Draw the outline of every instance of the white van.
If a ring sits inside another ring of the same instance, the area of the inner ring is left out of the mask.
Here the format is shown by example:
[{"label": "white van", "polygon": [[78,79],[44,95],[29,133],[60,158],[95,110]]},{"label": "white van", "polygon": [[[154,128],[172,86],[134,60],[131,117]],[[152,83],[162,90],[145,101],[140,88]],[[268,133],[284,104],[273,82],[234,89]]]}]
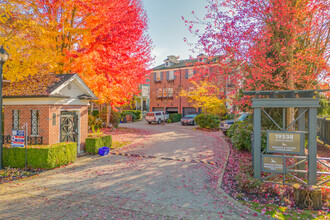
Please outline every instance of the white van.
[{"label": "white van", "polygon": [[157,111],[153,112],[148,112],[145,117],[145,119],[150,125],[153,122],[158,122],[156,123],[161,124],[164,120],[165,118],[165,121],[169,119],[169,114],[164,113],[164,111]]}]

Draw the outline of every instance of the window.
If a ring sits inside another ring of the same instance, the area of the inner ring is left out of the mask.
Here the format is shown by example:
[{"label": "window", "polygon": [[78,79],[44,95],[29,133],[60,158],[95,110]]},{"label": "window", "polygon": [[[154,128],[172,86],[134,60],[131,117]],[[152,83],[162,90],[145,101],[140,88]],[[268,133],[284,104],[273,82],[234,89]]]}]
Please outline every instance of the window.
[{"label": "window", "polygon": [[19,110],[12,110],[12,130],[19,130]]},{"label": "window", "polygon": [[190,71],[188,70],[187,69],[188,75],[188,79],[193,77],[194,73],[193,71],[188,72]]},{"label": "window", "polygon": [[173,97],[173,88],[168,88],[168,97]]},{"label": "window", "polygon": [[38,135],[39,133],[39,111],[37,110],[31,110],[31,135]]},{"label": "window", "polygon": [[156,81],[161,81],[161,72],[157,72],[156,75]]},{"label": "window", "polygon": [[166,88],[164,89],[163,90],[163,97],[167,97],[168,93],[168,89]]},{"label": "window", "polygon": [[158,88],[157,93],[157,97],[162,97],[163,95],[163,93],[162,88]]},{"label": "window", "polygon": [[174,80],[175,78],[174,71],[168,71],[167,74],[167,80]]},{"label": "window", "polygon": [[163,76],[163,72],[154,72],[154,81],[156,82],[160,82],[162,80]]}]

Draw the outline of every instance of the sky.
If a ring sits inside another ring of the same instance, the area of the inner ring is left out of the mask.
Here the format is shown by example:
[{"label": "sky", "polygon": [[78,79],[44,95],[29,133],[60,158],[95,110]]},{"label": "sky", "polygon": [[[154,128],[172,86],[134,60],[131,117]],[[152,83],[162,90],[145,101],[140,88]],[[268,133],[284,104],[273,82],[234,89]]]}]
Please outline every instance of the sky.
[{"label": "sky", "polygon": [[148,16],[149,22],[149,28],[148,32],[153,42],[153,46],[152,55],[155,59],[152,67],[154,67],[163,64],[168,55],[175,55],[180,57],[180,59],[188,59],[190,55],[195,58],[199,54],[198,52],[194,53],[191,51],[192,47],[187,44],[184,40],[185,36],[190,43],[197,42],[197,37],[190,33],[181,17],[182,16],[189,20],[194,20],[193,10],[196,16],[202,18],[206,12],[205,5],[206,7],[206,0],[142,0],[143,6]]}]

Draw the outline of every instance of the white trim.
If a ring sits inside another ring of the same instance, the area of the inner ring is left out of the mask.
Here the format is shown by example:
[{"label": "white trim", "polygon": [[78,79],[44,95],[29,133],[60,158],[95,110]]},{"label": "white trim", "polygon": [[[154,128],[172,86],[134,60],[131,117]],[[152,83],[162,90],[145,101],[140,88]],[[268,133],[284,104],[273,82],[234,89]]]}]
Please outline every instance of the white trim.
[{"label": "white trim", "polygon": [[9,105],[62,105],[66,106],[67,105],[71,105],[88,106],[89,104],[89,100],[84,100],[68,98],[64,98],[44,97],[40,97],[32,98],[24,97],[26,98],[21,97],[23,98],[3,98],[3,104],[4,106]]},{"label": "white trim", "polygon": [[52,95],[59,94],[60,90],[61,90],[65,87],[70,83],[75,80],[79,83],[78,84],[79,88],[83,90],[83,92],[87,92],[93,99],[97,99],[97,98],[93,92],[79,76],[78,74],[73,75],[73,76],[63,83],[57,88],[52,92],[49,94]]}]

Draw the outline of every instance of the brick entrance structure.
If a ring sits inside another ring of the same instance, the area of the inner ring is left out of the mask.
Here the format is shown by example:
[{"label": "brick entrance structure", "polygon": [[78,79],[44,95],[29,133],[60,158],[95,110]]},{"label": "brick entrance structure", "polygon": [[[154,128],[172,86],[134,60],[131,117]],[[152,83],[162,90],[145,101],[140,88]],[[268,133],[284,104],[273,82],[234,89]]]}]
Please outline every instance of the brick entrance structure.
[{"label": "brick entrance structure", "polygon": [[[23,125],[27,123],[28,127],[28,136],[31,144],[53,144],[66,141],[73,141],[78,143],[78,152],[82,152],[88,133],[88,110],[89,100],[97,99],[93,92],[87,86],[77,74],[61,74],[57,75],[43,76],[46,80],[37,80],[42,85],[38,85],[34,79],[41,76],[31,77],[19,82],[14,82],[4,88],[4,130],[5,142],[11,140],[8,140],[12,130],[21,130]],[[25,92],[20,85],[30,85],[34,82],[32,91]],[[62,119],[69,114],[71,120],[64,120]],[[44,84],[50,79],[56,82],[49,81],[49,86]]]}]

